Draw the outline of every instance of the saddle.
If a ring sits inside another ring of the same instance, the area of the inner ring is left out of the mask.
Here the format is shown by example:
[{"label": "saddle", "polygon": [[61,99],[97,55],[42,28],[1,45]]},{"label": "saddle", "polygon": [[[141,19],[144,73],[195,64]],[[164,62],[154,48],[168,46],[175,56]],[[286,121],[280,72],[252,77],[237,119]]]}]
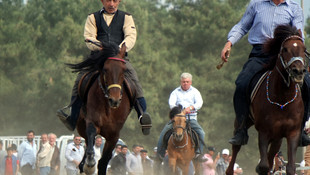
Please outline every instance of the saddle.
[{"label": "saddle", "polygon": [[[193,147],[195,147],[195,150],[199,148],[200,141],[197,132],[192,129],[191,128],[189,122],[187,125],[187,130],[186,130],[189,135],[191,136],[191,140],[193,144]],[[171,130],[168,130],[165,134],[163,138],[163,141],[164,145],[168,145],[168,142],[171,136],[172,136],[173,130],[174,129],[169,129]]]},{"label": "saddle", "polygon": [[[88,103],[87,102],[87,98],[90,87],[91,87],[97,78],[99,78],[100,73],[98,72],[100,71],[97,71],[93,72],[88,72],[84,73],[82,77],[79,82],[78,87],[78,93],[84,104]],[[128,93],[130,101],[131,106],[133,106],[136,100],[136,88],[133,82],[129,80],[131,79],[130,78],[126,76],[124,76],[125,78],[124,85],[123,83],[124,90]]]}]

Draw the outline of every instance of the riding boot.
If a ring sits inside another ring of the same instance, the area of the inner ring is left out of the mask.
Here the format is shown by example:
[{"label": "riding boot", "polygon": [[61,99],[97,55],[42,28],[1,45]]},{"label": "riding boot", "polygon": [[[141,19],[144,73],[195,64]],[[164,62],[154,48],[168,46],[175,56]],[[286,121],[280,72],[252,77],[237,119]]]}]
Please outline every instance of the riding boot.
[{"label": "riding boot", "polygon": [[[57,115],[59,118],[63,123],[70,131],[74,131],[80,113],[80,109],[82,105],[82,103],[81,99],[77,96],[72,96],[70,105],[58,110],[57,111]],[[67,109],[71,109],[71,115],[68,115],[63,111]]]},{"label": "riding boot", "polygon": [[243,119],[244,121],[244,117],[242,114],[239,118],[239,121],[237,118],[238,124],[238,126],[241,126],[237,128],[234,132],[234,137],[229,140],[229,144],[230,143],[233,145],[243,145],[247,144],[249,136],[248,138],[247,128],[244,125]]},{"label": "riding boot", "polygon": [[136,111],[138,115],[138,119],[141,125],[143,134],[145,135],[149,135],[150,131],[150,129],[152,126],[151,118],[149,114],[146,111],[147,105],[146,107],[146,102],[144,98],[145,97],[140,97],[142,98],[137,98],[136,102],[134,106]]}]

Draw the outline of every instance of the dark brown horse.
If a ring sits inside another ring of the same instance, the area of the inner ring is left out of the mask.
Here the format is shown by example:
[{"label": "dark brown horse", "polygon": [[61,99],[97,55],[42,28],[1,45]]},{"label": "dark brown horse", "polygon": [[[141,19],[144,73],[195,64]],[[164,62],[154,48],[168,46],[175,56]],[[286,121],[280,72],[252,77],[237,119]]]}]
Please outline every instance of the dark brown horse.
[{"label": "dark brown horse", "polygon": [[112,152],[119,138],[120,132],[132,108],[128,93],[124,86],[125,58],[126,47],[124,43],[120,50],[117,44],[107,44],[103,43],[103,50],[96,54],[92,54],[89,58],[82,62],[71,67],[78,71],[89,72],[98,71],[100,72],[98,77],[91,86],[89,90],[86,103],[80,112],[80,116],[77,125],[78,133],[85,139],[87,147],[85,153],[85,157],[84,172],[87,174],[92,174],[93,168],[96,163],[94,157],[94,151],[93,149],[95,136],[99,134],[105,138],[106,140],[102,154],[102,156],[98,163],[98,174],[105,175],[108,163],[112,156]]},{"label": "dark brown horse", "polygon": [[[300,34],[297,29],[288,25],[283,25],[276,28],[274,32],[274,38],[267,41],[264,46],[267,53],[272,56],[270,65],[266,77],[263,81],[251,103],[251,113],[252,119],[248,118],[246,120],[247,126],[248,128],[254,124],[256,129],[258,132],[258,137],[260,157],[260,161],[256,168],[256,172],[261,175],[267,175],[272,169],[274,157],[281,147],[283,137],[287,139],[287,153],[288,163],[286,167],[287,175],[295,175],[295,163],[297,147],[298,145],[301,132],[301,128],[304,112],[304,106],[301,93],[300,88],[303,83],[303,79],[305,75],[305,47]],[[226,172],[227,175],[233,175],[233,167],[238,153],[241,147],[240,145],[232,145],[232,159]]]},{"label": "dark brown horse", "polygon": [[177,106],[172,109],[169,116],[173,116],[172,123],[173,121],[173,132],[171,136],[168,141],[168,146],[167,146],[169,161],[169,166],[174,174],[177,174],[177,167],[178,167],[182,170],[182,174],[187,175],[189,171],[189,167],[192,159],[194,163],[195,169],[195,174],[199,174],[199,163],[195,160],[193,160],[194,159],[195,155],[195,147],[192,141],[192,137],[189,130],[188,131],[188,126],[185,112],[183,111],[182,110],[182,106]]}]

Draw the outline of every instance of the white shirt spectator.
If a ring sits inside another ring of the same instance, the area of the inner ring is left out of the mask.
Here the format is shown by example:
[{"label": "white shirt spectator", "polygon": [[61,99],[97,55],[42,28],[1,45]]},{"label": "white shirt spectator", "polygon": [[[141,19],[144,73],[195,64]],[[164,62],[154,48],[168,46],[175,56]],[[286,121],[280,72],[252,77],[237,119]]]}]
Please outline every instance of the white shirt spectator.
[{"label": "white shirt spectator", "polygon": [[79,148],[72,142],[71,144],[70,142],[67,146],[65,154],[65,157],[67,160],[66,168],[72,170],[77,170],[78,168],[74,162],[72,161],[75,160],[81,162],[83,158],[84,154],[84,149],[82,145],[79,146]]}]

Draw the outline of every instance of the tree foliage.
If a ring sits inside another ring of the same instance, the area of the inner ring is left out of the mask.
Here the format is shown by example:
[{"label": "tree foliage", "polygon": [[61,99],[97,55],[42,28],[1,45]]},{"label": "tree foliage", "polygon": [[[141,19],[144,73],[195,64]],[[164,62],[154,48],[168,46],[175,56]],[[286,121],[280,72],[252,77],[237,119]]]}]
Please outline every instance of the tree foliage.
[{"label": "tree foliage", "polygon": [[[143,144],[149,149],[155,146],[159,135],[163,127],[168,120],[169,107],[167,102],[171,91],[179,85],[179,77],[182,72],[189,72],[193,74],[193,86],[199,89],[203,97],[204,104],[199,113],[199,122],[206,132],[205,143],[214,146],[219,150],[229,148],[228,139],[232,136],[234,116],[232,101],[236,78],[246,60],[251,49],[245,37],[233,47],[230,60],[220,71],[214,68],[220,61],[220,52],[227,39],[227,34],[232,26],[238,22],[244,13],[248,1],[220,0],[168,0],[164,3],[156,0],[127,0],[121,2],[119,9],[129,12],[133,15],[137,27],[138,37],[135,47],[129,54],[129,58],[136,70],[143,87],[148,106],[148,111],[153,119],[152,137],[146,137],[141,134],[135,111],[131,113],[121,133],[121,137],[130,145],[137,143]],[[83,33],[84,25],[87,15],[100,9],[103,5],[97,0],[79,0],[75,1],[63,0],[28,0],[28,4],[23,4],[23,0],[1,0],[0,5],[0,85],[0,111],[0,134],[5,135],[24,135],[28,129],[34,129],[37,133],[48,132],[54,132],[59,135],[70,134],[60,122],[55,114],[56,110],[68,104],[70,99],[72,86],[76,76],[63,63],[77,63],[90,53],[84,43]],[[238,159],[238,163],[245,168],[244,172],[253,172],[258,159],[256,130],[250,129],[250,144],[244,148]],[[308,18],[305,31],[309,34],[310,22]],[[306,35],[306,43],[309,48],[309,35]]]}]

